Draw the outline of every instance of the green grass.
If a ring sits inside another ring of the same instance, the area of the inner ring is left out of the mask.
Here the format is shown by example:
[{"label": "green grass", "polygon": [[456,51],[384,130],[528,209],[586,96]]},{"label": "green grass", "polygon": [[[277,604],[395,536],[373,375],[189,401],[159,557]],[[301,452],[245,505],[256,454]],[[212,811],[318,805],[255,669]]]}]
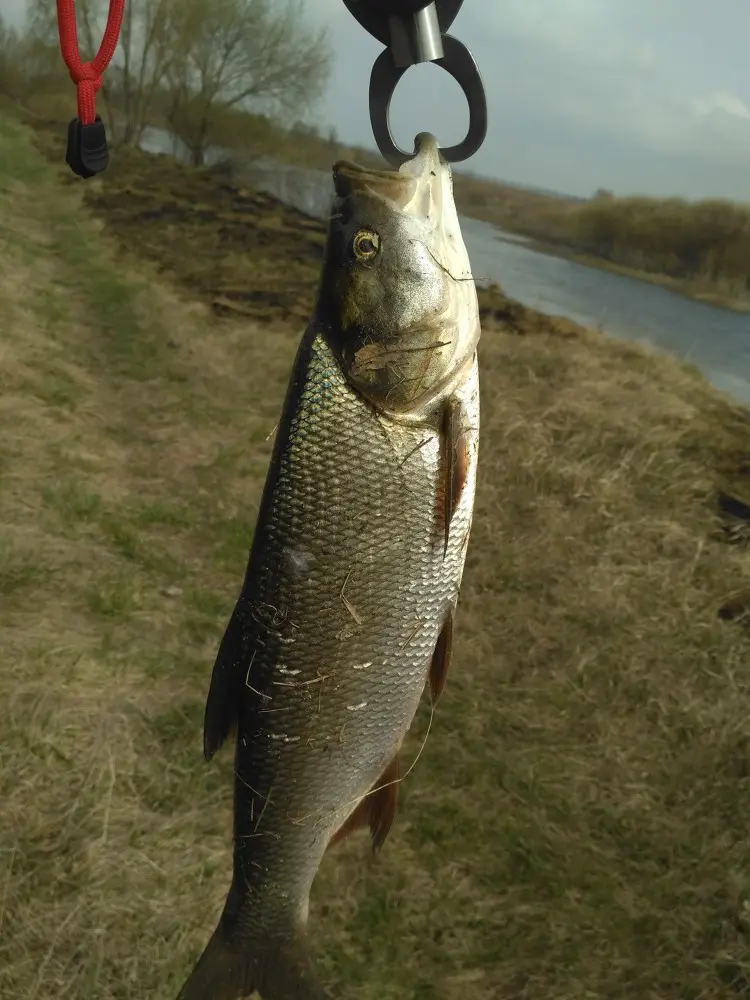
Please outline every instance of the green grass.
[{"label": "green grass", "polygon": [[[715,507],[719,487],[750,500],[750,423],[687,367],[521,308],[495,290],[484,294],[482,471],[451,675],[419,763],[404,785],[398,818],[383,852],[373,861],[360,835],[329,854],[316,883],[309,927],[332,995],[367,1000],[713,1000],[750,995],[750,842],[745,808],[750,788],[750,633],[718,612],[750,589],[750,551],[720,542]],[[76,184],[43,157],[26,129],[0,116],[0,685],[0,996],[5,1000],[171,1000],[207,938],[227,890],[230,868],[231,754],[206,766],[200,753],[203,704],[216,647],[240,586],[276,420],[301,320],[313,293],[320,242],[285,216],[278,243],[265,241],[265,268],[301,246],[288,294],[257,300],[247,317],[212,309],[218,276],[236,288],[259,286],[252,238],[241,252],[221,243],[223,191],[211,202],[210,177],[138,158],[140,196],[157,199],[165,184],[187,205],[198,186],[214,222],[186,218],[142,230],[127,209],[124,163],[110,180]],[[200,264],[173,255],[188,235],[207,249]],[[416,756],[426,732],[427,711],[419,715],[408,749]]]}]

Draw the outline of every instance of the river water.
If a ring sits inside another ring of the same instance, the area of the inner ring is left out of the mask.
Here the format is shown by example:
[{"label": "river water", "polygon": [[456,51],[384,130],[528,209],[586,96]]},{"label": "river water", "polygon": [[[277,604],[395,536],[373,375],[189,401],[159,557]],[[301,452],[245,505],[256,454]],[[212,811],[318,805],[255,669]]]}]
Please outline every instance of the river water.
[{"label": "river water", "polygon": [[[646,282],[593,268],[530,249],[525,240],[478,220],[462,217],[461,225],[476,280],[498,283],[507,295],[540,312],[563,316],[617,338],[644,343],[657,350],[669,352],[695,364],[716,387],[742,403],[750,406],[750,314],[740,314],[691,300]],[[332,189],[330,173],[263,163],[253,165],[251,179],[259,187],[314,216],[323,217],[328,213]],[[142,146],[151,152],[177,152],[167,136],[154,130],[147,135]]]}]

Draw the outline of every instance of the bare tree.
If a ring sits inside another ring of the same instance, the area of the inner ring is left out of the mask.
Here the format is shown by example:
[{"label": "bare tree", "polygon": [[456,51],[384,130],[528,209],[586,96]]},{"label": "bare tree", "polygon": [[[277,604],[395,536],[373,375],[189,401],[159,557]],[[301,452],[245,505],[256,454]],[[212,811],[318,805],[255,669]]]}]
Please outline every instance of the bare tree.
[{"label": "bare tree", "polygon": [[6,22],[0,13],[0,92],[19,102],[26,102],[35,90],[50,91],[59,88],[67,75],[61,60],[57,36],[43,36],[33,31],[21,32]]},{"label": "bare tree", "polygon": [[18,59],[18,53],[20,46],[20,38],[18,32],[3,19],[0,13],[0,93],[14,99],[19,99],[21,86],[21,69]]},{"label": "bare tree", "polygon": [[156,123],[163,100],[163,92],[174,64],[184,57],[172,28],[175,17],[175,11],[184,0],[130,0],[126,5],[121,37],[121,60],[114,66],[113,83],[117,91],[117,104],[122,120],[119,139],[125,143],[138,143],[147,125]]},{"label": "bare tree", "polygon": [[194,164],[203,163],[209,145],[221,143],[234,124],[236,134],[239,112],[253,112],[266,118],[282,119],[309,110],[322,93],[330,71],[331,56],[324,30],[312,31],[305,21],[302,0],[288,0],[284,4],[267,0],[181,0],[173,24],[175,46],[183,56],[171,62],[169,74],[170,104],[167,118],[173,131],[185,143]]}]

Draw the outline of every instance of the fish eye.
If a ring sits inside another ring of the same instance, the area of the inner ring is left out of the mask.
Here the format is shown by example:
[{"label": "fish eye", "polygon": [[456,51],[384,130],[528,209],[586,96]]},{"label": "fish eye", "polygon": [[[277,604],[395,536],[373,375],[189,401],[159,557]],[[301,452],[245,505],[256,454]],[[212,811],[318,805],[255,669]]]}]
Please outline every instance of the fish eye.
[{"label": "fish eye", "polygon": [[352,243],[352,250],[355,257],[361,261],[367,261],[373,259],[379,251],[380,247],[380,237],[375,231],[368,229],[362,229],[357,232],[354,237]]}]

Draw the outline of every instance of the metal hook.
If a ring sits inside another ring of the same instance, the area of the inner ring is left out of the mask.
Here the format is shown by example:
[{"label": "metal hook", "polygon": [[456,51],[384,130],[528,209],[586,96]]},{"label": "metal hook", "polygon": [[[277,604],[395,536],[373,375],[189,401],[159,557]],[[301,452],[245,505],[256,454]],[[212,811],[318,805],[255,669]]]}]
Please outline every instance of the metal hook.
[{"label": "metal hook", "polygon": [[[487,102],[482,79],[473,56],[465,45],[450,35],[442,35],[443,56],[433,62],[447,71],[460,85],[469,105],[469,127],[465,138],[459,143],[441,150],[442,156],[449,162],[460,162],[470,157],[481,147],[487,133]],[[402,150],[396,143],[390,129],[389,110],[396,87],[410,64],[397,66],[392,49],[385,49],[377,59],[371,73],[369,92],[370,118],[377,146],[384,158],[398,166],[415,155]]]}]

